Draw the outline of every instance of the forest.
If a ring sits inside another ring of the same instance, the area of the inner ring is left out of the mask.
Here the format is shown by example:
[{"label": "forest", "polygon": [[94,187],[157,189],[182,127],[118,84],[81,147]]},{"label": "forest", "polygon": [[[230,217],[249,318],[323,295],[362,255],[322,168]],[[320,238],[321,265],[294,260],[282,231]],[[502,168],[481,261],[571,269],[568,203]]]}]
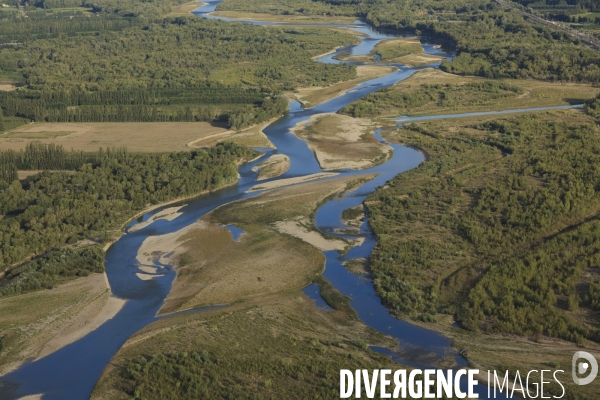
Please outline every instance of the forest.
[{"label": "forest", "polygon": [[287,102],[278,96],[281,91],[303,86],[326,85],[356,77],[355,67],[351,66],[317,63],[310,58],[338,46],[355,42],[354,36],[337,32],[325,33],[322,29],[268,28],[202,19],[191,16],[151,20],[146,22],[107,17],[98,19],[76,18],[68,23],[63,19],[46,18],[40,21],[16,20],[0,28],[3,40],[10,42],[18,41],[24,35],[29,37],[21,45],[0,48],[0,75],[19,80],[24,86],[12,92],[0,92],[0,105],[6,117],[16,116],[38,122],[136,122],[159,121],[229,121],[233,128],[238,129],[273,118],[287,110]]},{"label": "forest", "polygon": [[597,290],[583,274],[595,276],[599,264],[600,228],[596,216],[600,208],[598,127],[592,120],[569,110],[562,115],[547,113],[498,119],[480,123],[461,124],[453,128],[443,123],[425,123],[408,125],[399,131],[399,140],[416,145],[430,153],[431,159],[416,169],[400,175],[367,199],[371,225],[380,239],[371,258],[375,287],[385,304],[398,314],[425,317],[435,315],[438,310],[453,315],[464,328],[477,331],[508,333],[534,337],[544,335],[581,343],[586,339],[600,341],[600,332],[568,313],[576,309],[584,313],[597,303]]},{"label": "forest", "polygon": [[16,295],[43,289],[50,289],[71,279],[87,276],[91,273],[99,273],[104,272],[104,252],[100,246],[86,246],[78,248],[68,247],[51,252],[8,271],[1,281],[0,296]]},{"label": "forest", "polygon": [[[404,0],[351,0],[342,2],[335,0],[288,0],[280,2],[278,7],[274,8],[267,4],[260,5],[261,1],[229,0],[219,5],[219,9],[271,13],[351,15],[364,19],[375,27],[395,30],[416,32],[425,36],[432,42],[443,44],[449,50],[456,51],[457,57],[451,61],[443,63],[442,70],[460,75],[476,75],[491,78],[530,78],[542,80],[594,83],[600,83],[600,55],[567,35],[547,27],[532,25],[514,11],[505,10],[492,0],[443,0],[439,1],[429,0],[408,1]],[[588,2],[580,2],[583,7],[589,7]]]},{"label": "forest", "polygon": [[[258,154],[254,150],[230,143],[220,144],[211,149],[163,154],[146,154],[130,153],[123,149],[107,149],[92,153],[66,151],[59,146],[32,143],[23,152],[0,151],[0,164],[3,174],[11,180],[0,180],[0,268],[5,269],[31,256],[41,256],[52,250],[87,239],[105,241],[119,231],[122,224],[136,212],[148,206],[177,198],[196,195],[204,191],[214,190],[237,181],[237,166],[241,160],[253,158]],[[95,250],[77,255],[66,251],[58,256],[72,259],[82,267],[79,272],[65,264],[64,271],[56,270],[53,257],[24,264],[6,277],[12,281],[1,294],[8,294],[51,286],[58,280],[76,276],[82,272],[97,270]],[[17,167],[21,169],[46,170],[22,181],[14,180],[12,175]],[[84,257],[89,260],[90,269],[79,261]]]}]

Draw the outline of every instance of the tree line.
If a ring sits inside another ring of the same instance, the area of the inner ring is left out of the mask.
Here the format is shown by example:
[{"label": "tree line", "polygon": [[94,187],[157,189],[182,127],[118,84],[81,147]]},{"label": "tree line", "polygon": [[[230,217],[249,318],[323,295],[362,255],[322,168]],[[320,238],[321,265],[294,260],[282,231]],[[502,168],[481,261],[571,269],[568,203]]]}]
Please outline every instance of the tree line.
[{"label": "tree line", "polygon": [[[163,154],[144,154],[130,153],[123,149],[104,150],[93,153],[69,152],[57,146],[39,144],[31,146],[20,152],[2,152],[0,165],[10,164],[27,168],[41,168],[47,170],[20,181],[0,180],[0,243],[0,267],[5,268],[32,255],[42,255],[53,249],[88,238],[107,238],[108,232],[119,228],[124,221],[136,212],[151,204],[158,204],[175,198],[195,195],[207,190],[214,190],[237,181],[237,166],[240,160],[254,158],[256,153],[252,150],[229,142],[209,149]],[[75,170],[62,170],[66,166]]]},{"label": "tree line", "polygon": [[[340,45],[349,44],[355,40],[351,35],[312,28],[268,28],[209,20],[189,16],[137,22],[129,26],[101,28],[103,19],[89,18],[91,29],[102,29],[93,34],[60,35],[55,38],[43,39],[35,38],[36,25],[14,25],[33,30],[32,38],[20,45],[0,49],[0,72],[12,76],[22,75],[25,85],[16,91],[0,93],[0,106],[7,117],[20,117],[34,121],[71,122],[230,121],[233,128],[237,129],[273,118],[287,110],[286,101],[278,95],[283,90],[291,90],[300,86],[327,85],[355,77],[355,66],[317,63],[310,58]],[[59,19],[51,23],[60,22],[62,26],[70,26],[63,20]],[[73,25],[86,23],[82,20],[74,19]],[[45,27],[53,30],[52,24]]]}]

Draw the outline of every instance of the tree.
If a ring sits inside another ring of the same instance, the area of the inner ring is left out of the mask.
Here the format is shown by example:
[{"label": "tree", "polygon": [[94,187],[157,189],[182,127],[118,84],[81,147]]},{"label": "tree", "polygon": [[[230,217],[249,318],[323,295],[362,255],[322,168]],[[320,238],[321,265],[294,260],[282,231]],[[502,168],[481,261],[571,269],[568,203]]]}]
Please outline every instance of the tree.
[{"label": "tree", "polygon": [[3,115],[2,108],[0,108],[0,132],[4,132],[5,130],[4,118]]}]

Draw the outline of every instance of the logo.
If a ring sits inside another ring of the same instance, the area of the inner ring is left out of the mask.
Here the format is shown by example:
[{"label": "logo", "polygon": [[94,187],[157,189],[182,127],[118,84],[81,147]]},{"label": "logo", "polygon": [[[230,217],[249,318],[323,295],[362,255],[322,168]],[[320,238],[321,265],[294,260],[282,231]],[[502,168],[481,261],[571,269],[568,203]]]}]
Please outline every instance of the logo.
[{"label": "logo", "polygon": [[[598,364],[594,356],[589,353],[583,351],[579,351],[574,354],[572,361],[572,375],[574,383],[578,385],[588,385],[597,377],[598,373]],[[579,375],[583,375],[587,373],[589,369],[591,370],[588,376],[584,378],[580,378]],[[578,361],[582,359],[586,361]]]}]

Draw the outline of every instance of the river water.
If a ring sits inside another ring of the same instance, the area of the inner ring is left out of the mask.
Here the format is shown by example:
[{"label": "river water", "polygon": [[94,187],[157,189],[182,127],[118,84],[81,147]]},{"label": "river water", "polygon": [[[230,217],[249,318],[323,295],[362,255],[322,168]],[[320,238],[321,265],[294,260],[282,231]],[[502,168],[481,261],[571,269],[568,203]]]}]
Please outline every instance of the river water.
[{"label": "river water", "polygon": [[[147,281],[139,280],[136,256],[141,244],[147,237],[175,232],[195,222],[204,215],[219,206],[240,199],[256,196],[259,192],[245,193],[256,183],[257,173],[252,170],[254,166],[273,154],[285,154],[290,158],[291,168],[282,176],[261,182],[307,175],[322,171],[306,143],[292,135],[289,129],[316,114],[335,112],[368,94],[406,79],[419,69],[396,65],[398,70],[388,75],[365,82],[341,96],[309,109],[302,109],[297,101],[290,104],[290,112],[266,128],[264,132],[278,149],[274,150],[262,149],[266,153],[262,157],[239,167],[240,178],[237,185],[186,201],[181,215],[172,221],[158,220],[140,230],[123,235],[106,253],[106,272],[114,295],[128,300],[122,310],[113,318],[83,338],[37,361],[31,361],[3,377],[0,388],[0,400],[13,399],[32,394],[44,393],[43,400],[88,399],[95,384],[112,357],[132,334],[156,320],[156,315],[170,289],[175,273],[169,265],[164,265],[160,272],[162,276]],[[367,196],[398,174],[416,167],[424,160],[422,154],[408,147],[390,144],[394,151],[393,156],[385,163],[368,170],[359,171],[347,170],[339,171],[341,177],[376,172],[377,177],[342,197],[325,203],[316,214],[316,224],[322,231],[351,239],[363,237],[365,242],[341,257],[337,252],[324,252],[327,261],[324,276],[343,294],[351,297],[351,304],[365,324],[398,339],[401,350],[394,352],[384,349],[372,348],[387,354],[403,364],[415,367],[431,367],[433,361],[453,356],[457,366],[465,366],[467,362],[450,348],[450,340],[440,334],[394,318],[380,302],[368,277],[351,273],[341,264],[346,260],[369,257],[377,241],[365,220],[358,233],[353,235],[337,233],[346,228],[341,219],[341,214],[344,209],[361,204]],[[377,32],[359,20],[354,25],[332,25],[348,27],[369,37],[361,38],[361,44],[344,48],[317,60],[322,62],[337,63],[334,56],[344,51],[354,55],[368,54],[379,41],[398,36]],[[327,304],[320,298],[318,287],[312,285],[304,289],[304,293],[315,300],[317,306],[328,310]],[[213,1],[193,13],[205,18],[223,0]],[[451,57],[436,46],[424,44],[426,53]],[[158,209],[131,223],[128,228],[159,213]],[[487,398],[486,387],[479,386],[480,398]],[[244,233],[234,227],[227,227],[236,235]],[[417,119],[399,118],[398,123]],[[376,132],[374,137],[384,142]],[[256,21],[246,21],[255,24],[264,24]],[[519,113],[528,110],[512,110]],[[438,67],[434,64],[426,67]]]}]

